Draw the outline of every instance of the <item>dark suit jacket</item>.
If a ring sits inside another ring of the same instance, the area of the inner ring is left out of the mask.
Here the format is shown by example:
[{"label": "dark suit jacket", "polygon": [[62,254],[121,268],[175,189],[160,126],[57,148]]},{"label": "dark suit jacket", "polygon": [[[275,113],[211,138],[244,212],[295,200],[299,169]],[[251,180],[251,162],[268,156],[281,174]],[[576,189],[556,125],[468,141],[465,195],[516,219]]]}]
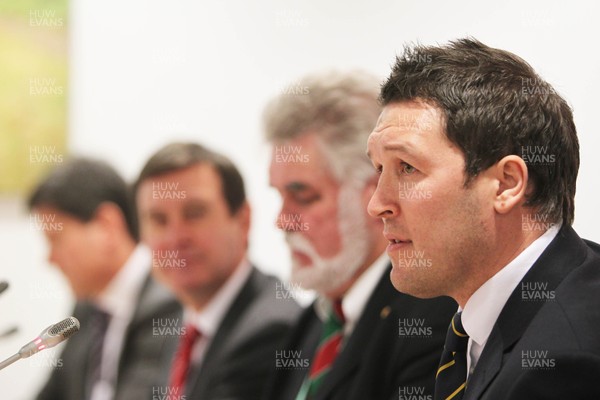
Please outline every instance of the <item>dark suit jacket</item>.
[{"label": "dark suit jacket", "polygon": [[[457,308],[456,302],[447,297],[425,300],[419,299],[397,292],[391,284],[389,274],[385,272],[368,302],[352,333],[345,343],[314,400],[398,400],[402,393],[406,398],[416,392],[426,396],[433,396],[435,374],[441,354],[449,321]],[[307,374],[321,335],[323,324],[314,311],[314,306],[305,311],[296,325],[286,345],[280,348],[282,359],[296,358],[310,360],[304,363],[298,362],[296,367],[286,368],[290,361],[281,362],[275,367],[265,400],[294,400]]]},{"label": "dark suit jacket", "polygon": [[274,354],[300,312],[300,308],[295,301],[285,294],[280,282],[275,278],[264,274],[253,267],[252,273],[227,312],[205,354],[201,365],[191,370],[187,379],[185,400],[250,400],[259,399],[264,389],[270,367],[275,363]]},{"label": "dark suit jacket", "polygon": [[[126,332],[119,364],[119,373],[115,391],[115,400],[151,400],[153,387],[159,382],[162,371],[169,362],[171,349],[165,345],[169,338],[153,334],[153,319],[175,319],[180,317],[181,309],[178,303],[163,287],[155,283],[149,275],[142,288],[134,314]],[[80,320],[81,328],[79,332],[68,340],[61,354],[62,367],[54,370],[46,384],[38,395],[37,400],[85,400],[86,363],[89,358],[90,338],[91,333],[89,327],[90,307],[89,303],[80,302],[75,305],[74,316]]]},{"label": "dark suit jacket", "polygon": [[464,399],[521,399],[526,400],[545,399],[600,399],[600,261],[597,244],[584,242],[570,227],[563,227],[556,237],[535,263],[508,300],[495,325],[474,371],[468,382]]}]

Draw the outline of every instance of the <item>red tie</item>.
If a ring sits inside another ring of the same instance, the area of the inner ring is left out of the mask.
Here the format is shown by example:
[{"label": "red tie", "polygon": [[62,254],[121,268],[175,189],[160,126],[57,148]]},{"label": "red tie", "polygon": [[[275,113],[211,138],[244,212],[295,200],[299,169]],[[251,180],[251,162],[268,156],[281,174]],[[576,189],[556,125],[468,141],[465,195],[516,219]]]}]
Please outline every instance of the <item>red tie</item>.
[{"label": "red tie", "polygon": [[309,374],[309,385],[308,398],[313,397],[321,385],[325,377],[331,368],[340,349],[343,338],[343,328],[345,321],[340,300],[337,300],[332,303],[333,308],[328,319],[324,325],[321,339],[315,354]]},{"label": "red tie", "polygon": [[187,375],[189,370],[192,350],[195,342],[200,336],[200,332],[193,326],[188,324],[185,328],[185,334],[181,337],[175,356],[170,375],[170,386],[177,396],[180,396],[184,394]]}]

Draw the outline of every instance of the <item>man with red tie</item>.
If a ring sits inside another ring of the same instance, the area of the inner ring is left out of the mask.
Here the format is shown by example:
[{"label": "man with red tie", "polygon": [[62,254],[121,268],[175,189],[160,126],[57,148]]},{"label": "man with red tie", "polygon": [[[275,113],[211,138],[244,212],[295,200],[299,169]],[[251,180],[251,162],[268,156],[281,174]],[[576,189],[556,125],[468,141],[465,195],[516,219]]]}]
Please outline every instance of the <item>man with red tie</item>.
[{"label": "man with red tie", "polygon": [[282,289],[279,281],[262,273],[247,260],[248,234],[250,223],[250,207],[246,200],[242,176],[229,159],[202,146],[192,143],[174,143],[164,147],[152,156],[143,168],[136,184],[136,194],[142,238],[152,250],[154,276],[172,290],[184,306],[184,325],[177,328],[176,336],[181,336],[166,384],[156,388],[156,395],[180,399],[232,399],[245,400],[258,399],[263,390],[275,350],[298,314],[299,306],[288,296],[277,296],[277,291]]},{"label": "man with red tie", "polygon": [[[383,222],[369,219],[366,210],[368,200],[375,190],[377,177],[365,154],[364,144],[381,111],[377,99],[378,81],[367,73],[331,73],[310,75],[295,83],[297,94],[285,93],[273,100],[265,111],[266,136],[272,145],[270,184],[281,194],[282,204],[277,223],[284,233],[292,255],[291,284],[317,292],[317,299],[302,315],[287,341],[276,355],[276,367],[265,398],[269,400],[369,400],[394,399],[414,392],[430,397],[433,393],[435,372],[442,349],[447,322],[455,309],[455,303],[449,298],[421,300],[395,292],[389,277],[391,266],[385,252],[387,241],[381,233]],[[410,264],[407,268],[428,268]]]}]

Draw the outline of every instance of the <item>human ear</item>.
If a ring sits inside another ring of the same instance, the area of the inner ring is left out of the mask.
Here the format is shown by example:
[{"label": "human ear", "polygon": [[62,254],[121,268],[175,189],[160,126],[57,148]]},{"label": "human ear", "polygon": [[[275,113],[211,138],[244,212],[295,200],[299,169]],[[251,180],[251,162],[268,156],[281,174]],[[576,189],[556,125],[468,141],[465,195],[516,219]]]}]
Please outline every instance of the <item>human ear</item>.
[{"label": "human ear", "polygon": [[521,157],[514,155],[510,155],[501,159],[494,167],[495,169],[494,174],[499,183],[498,188],[494,202],[494,207],[497,212],[501,214],[505,214],[509,212],[515,207],[525,202],[528,180],[528,172],[527,165]]}]

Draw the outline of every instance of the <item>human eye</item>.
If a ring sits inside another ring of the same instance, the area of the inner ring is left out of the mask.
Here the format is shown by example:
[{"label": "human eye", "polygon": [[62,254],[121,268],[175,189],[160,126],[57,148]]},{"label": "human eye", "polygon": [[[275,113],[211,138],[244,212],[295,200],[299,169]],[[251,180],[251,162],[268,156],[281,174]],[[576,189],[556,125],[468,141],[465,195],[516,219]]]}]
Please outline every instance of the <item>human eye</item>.
[{"label": "human eye", "polygon": [[405,162],[401,162],[400,165],[400,172],[404,175],[410,175],[416,172],[416,168],[409,164]]},{"label": "human eye", "polygon": [[167,223],[167,216],[161,213],[150,213],[147,217],[151,224],[155,226],[165,226]]},{"label": "human eye", "polygon": [[200,219],[202,218],[207,214],[208,210],[207,206],[202,204],[194,204],[185,208],[184,214],[184,218],[188,220]]},{"label": "human eye", "polygon": [[309,205],[321,199],[321,193],[313,187],[307,184],[296,182],[287,185],[285,191],[291,200],[297,204],[302,206]]},{"label": "human eye", "polygon": [[302,205],[308,205],[317,201],[320,199],[320,195],[317,193],[310,191],[305,191],[307,192],[302,192],[294,193],[292,197],[297,204]]}]

